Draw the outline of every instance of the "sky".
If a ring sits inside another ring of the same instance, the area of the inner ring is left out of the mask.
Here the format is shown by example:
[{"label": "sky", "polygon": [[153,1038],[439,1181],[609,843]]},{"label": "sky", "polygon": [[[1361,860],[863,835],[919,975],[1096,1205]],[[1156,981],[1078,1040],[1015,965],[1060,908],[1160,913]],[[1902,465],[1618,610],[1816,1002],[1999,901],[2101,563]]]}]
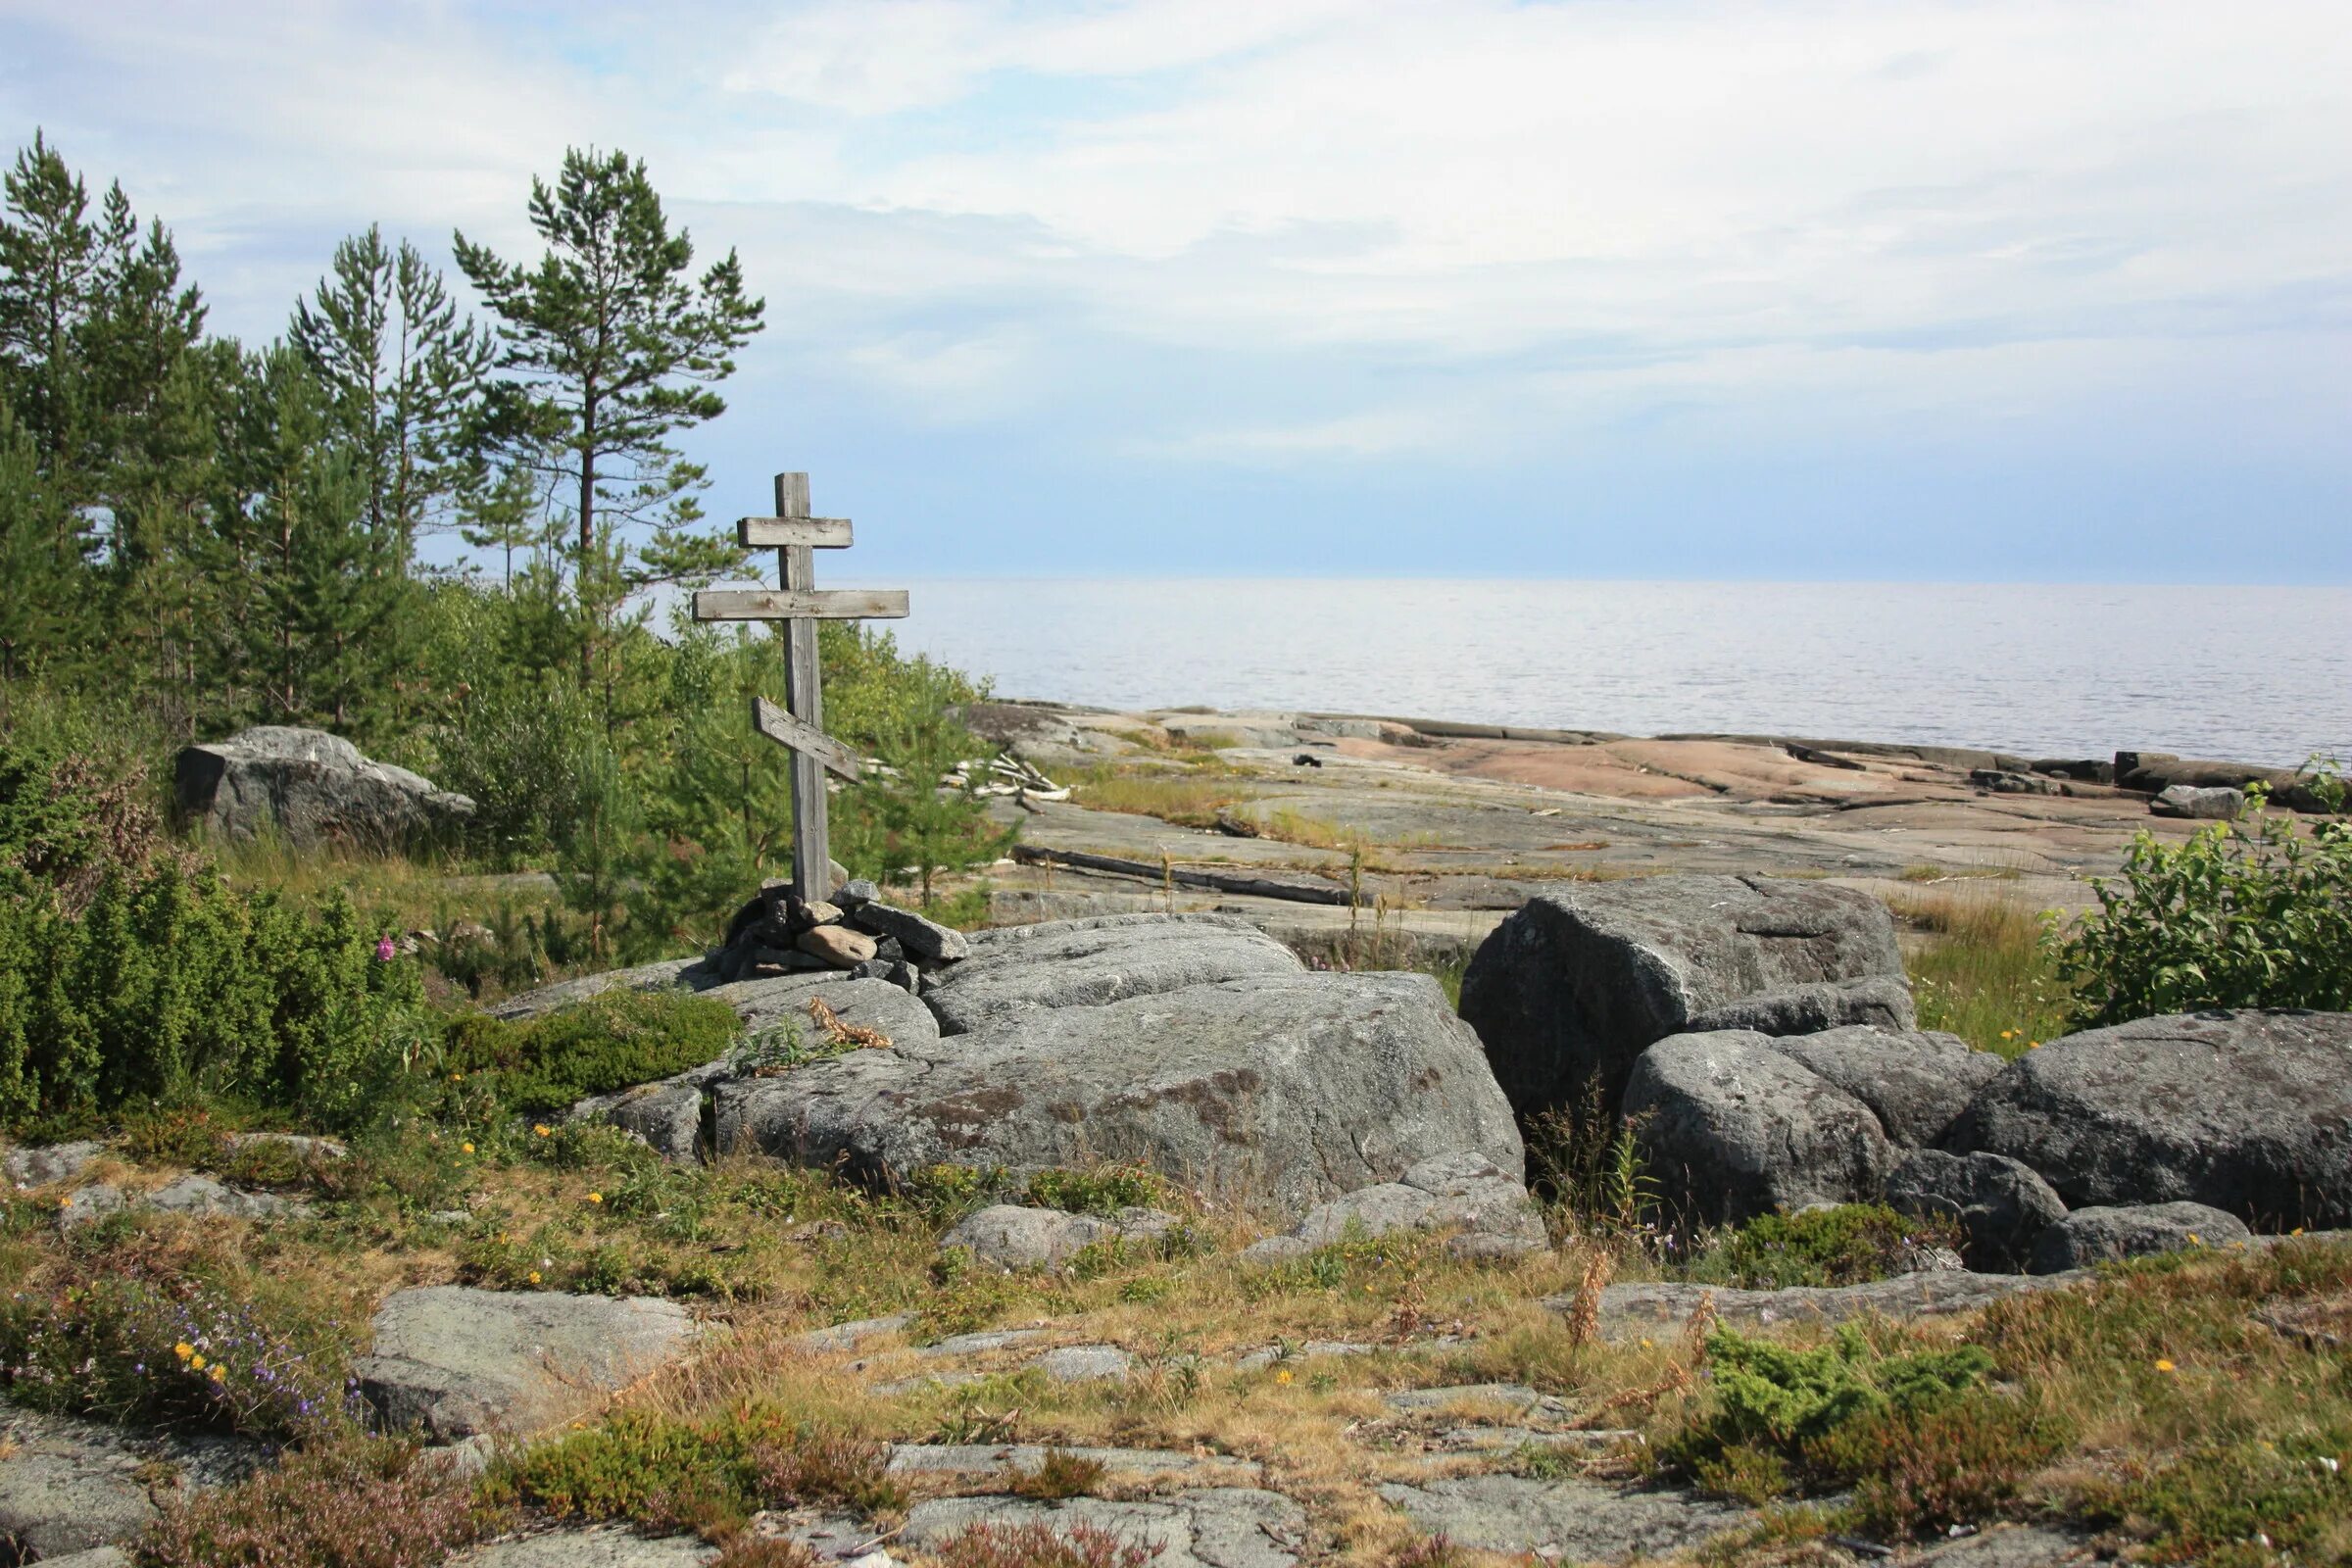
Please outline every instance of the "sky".
[{"label": "sky", "polygon": [[1550,4],[1191,0],[1063,5],[950,0],[638,6],[0,0],[0,122],[20,145],[40,125],[74,164],[172,225],[220,331],[270,338],[343,235],[376,220],[446,261],[452,232],[534,257],[524,201],[573,144],[637,155],[706,260],[736,249],[769,319],[725,389],[729,412],[683,442],[711,471],[711,514],[763,513],[773,470],[810,470],[816,511],[858,522],[856,562],[826,575],[1318,575],[2333,583],[2352,581],[2352,19],[2343,0],[1559,0]]}]

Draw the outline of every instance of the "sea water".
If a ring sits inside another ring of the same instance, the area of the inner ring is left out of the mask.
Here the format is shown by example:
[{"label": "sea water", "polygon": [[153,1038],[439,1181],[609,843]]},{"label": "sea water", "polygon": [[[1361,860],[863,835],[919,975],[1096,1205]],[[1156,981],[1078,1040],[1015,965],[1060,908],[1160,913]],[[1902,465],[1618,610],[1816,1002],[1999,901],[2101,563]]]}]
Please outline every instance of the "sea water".
[{"label": "sea water", "polygon": [[1187,705],[1354,712],[1632,733],[1728,732],[1990,747],[2039,757],[2096,758],[2128,748],[2292,766],[2319,753],[2352,758],[2352,588],[1708,582],[1242,579],[974,579],[914,581],[902,644],[994,679],[998,694],[1124,709]]}]

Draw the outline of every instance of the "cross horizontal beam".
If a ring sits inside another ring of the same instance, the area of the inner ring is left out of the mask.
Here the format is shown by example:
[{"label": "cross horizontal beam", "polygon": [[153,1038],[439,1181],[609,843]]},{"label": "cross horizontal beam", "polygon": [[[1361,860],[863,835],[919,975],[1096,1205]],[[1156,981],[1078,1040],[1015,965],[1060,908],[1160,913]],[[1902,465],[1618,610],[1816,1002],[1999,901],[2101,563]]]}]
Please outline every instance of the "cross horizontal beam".
[{"label": "cross horizontal beam", "polygon": [[694,615],[697,620],[841,619],[905,618],[909,614],[907,592],[901,590],[701,590],[694,595]]},{"label": "cross horizontal beam", "polygon": [[743,517],[737,522],[739,543],[746,548],[807,547],[811,548],[850,548],[853,544],[853,525],[849,518],[811,517]]},{"label": "cross horizontal beam", "polygon": [[828,770],[853,783],[861,776],[858,760],[849,749],[820,730],[804,722],[768,700],[755,696],[753,700],[753,717],[756,728],[768,738],[791,751],[813,758]]}]

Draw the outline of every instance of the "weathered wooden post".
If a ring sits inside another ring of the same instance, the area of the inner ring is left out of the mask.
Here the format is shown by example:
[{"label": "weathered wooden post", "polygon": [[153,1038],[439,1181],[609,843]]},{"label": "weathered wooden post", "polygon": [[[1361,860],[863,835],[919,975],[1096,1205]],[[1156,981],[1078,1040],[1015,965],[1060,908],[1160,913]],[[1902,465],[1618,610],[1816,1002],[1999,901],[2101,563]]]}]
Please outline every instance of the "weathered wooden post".
[{"label": "weathered wooden post", "polygon": [[823,732],[818,622],[823,619],[903,618],[909,612],[906,591],[819,591],[814,587],[813,549],[847,549],[854,541],[850,519],[810,516],[808,474],[791,471],[774,476],[774,516],[740,518],[738,539],[745,548],[777,548],[780,562],[778,590],[702,590],[694,596],[694,616],[699,620],[766,620],[783,622],[789,712],[755,696],[755,726],[791,753],[791,794],[794,815],[794,894],[809,904],[831,895],[826,771],[855,782],[860,772],[855,755]]}]

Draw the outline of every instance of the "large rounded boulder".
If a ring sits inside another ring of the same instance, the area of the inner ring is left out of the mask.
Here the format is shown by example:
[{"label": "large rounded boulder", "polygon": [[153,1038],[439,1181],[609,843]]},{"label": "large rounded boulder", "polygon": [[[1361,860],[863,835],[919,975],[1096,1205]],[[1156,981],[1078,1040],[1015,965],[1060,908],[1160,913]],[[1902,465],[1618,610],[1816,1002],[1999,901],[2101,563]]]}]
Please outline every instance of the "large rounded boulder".
[{"label": "large rounded boulder", "polygon": [[[1121,996],[1099,1004],[974,1008],[964,1031],[848,1054],[775,1076],[724,1082],[714,1092],[716,1142],[828,1168],[837,1165],[884,1186],[936,1163],[1023,1172],[1135,1159],[1187,1186],[1286,1219],[1357,1189],[1393,1181],[1434,1154],[1480,1153],[1515,1179],[1525,1166],[1519,1132],[1473,1035],[1431,976],[1399,973],[1308,974],[1293,962],[1288,971]],[[977,944],[972,965],[987,962],[987,947]]]},{"label": "large rounded boulder", "polygon": [[1949,1151],[2002,1153],[2033,1167],[2072,1208],[2189,1201],[2228,1211],[2263,1231],[2352,1225],[2352,1014],[2251,1009],[2166,1016],[2079,1033],[2045,1044],[2010,1064],[1979,1091],[1943,1142]]},{"label": "large rounded boulder", "polygon": [[1482,1039],[1498,1083],[1522,1118],[1577,1102],[1596,1086],[1603,1103],[1616,1103],[1641,1054],[1658,1040],[1686,1032],[1734,1030],[1784,1036],[1853,1024],[1908,1029],[1916,1022],[1890,913],[1869,895],[1818,882],[1712,875],[1679,875],[1575,885],[1538,897],[1500,923],[1476,953],[1462,982],[1461,1012]]},{"label": "large rounded boulder", "polygon": [[1666,1208],[1682,1220],[1711,1224],[1731,1223],[1777,1210],[1872,1200],[1880,1194],[1893,1150],[1870,1106],[1781,1051],[1770,1038],[1748,1030],[1673,1036],[1652,1046],[1637,1062],[1626,1088],[1622,1110],[1638,1142],[1646,1171]]},{"label": "large rounded boulder", "polygon": [[176,758],[174,781],[176,804],[182,815],[224,838],[244,841],[273,830],[299,851],[326,846],[378,851],[417,847],[463,829],[476,813],[473,800],[442,789],[416,773],[367,758],[350,741],[318,730],[282,726],[255,726],[216,743],[185,748]]}]

